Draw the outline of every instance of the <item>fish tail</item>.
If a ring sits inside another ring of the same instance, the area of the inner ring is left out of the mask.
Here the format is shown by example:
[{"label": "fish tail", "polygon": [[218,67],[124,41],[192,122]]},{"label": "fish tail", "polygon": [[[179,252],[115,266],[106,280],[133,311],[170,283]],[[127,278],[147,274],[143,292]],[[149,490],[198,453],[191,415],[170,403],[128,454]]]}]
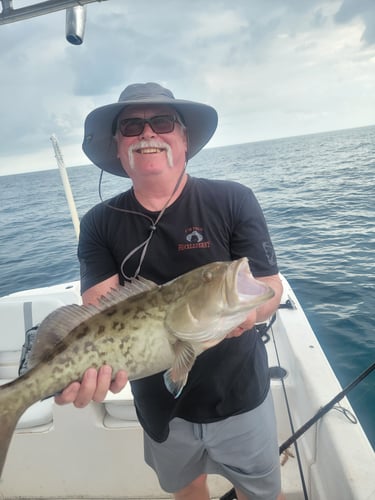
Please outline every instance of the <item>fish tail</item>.
[{"label": "fish tail", "polygon": [[0,386],[0,479],[1,477],[7,454],[17,423],[19,419],[26,409],[28,405],[25,402],[21,395],[17,394],[17,378],[16,380]]}]

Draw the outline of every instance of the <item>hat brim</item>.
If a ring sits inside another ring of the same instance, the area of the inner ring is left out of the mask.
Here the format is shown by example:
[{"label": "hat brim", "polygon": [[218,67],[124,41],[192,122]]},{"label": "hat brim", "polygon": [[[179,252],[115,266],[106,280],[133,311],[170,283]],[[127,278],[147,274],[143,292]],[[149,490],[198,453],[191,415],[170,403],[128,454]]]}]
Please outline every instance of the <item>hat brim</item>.
[{"label": "hat brim", "polygon": [[88,115],[85,122],[84,140],[82,146],[84,152],[93,163],[100,168],[114,175],[128,177],[117,155],[117,146],[112,133],[113,122],[123,108],[130,105],[145,106],[156,104],[162,104],[172,106],[181,116],[187,129],[188,142],[187,159],[191,158],[201,150],[208,142],[216,130],[218,119],[216,110],[208,105],[191,101],[165,98],[157,99],[129,100],[125,102],[119,102],[97,108]]}]

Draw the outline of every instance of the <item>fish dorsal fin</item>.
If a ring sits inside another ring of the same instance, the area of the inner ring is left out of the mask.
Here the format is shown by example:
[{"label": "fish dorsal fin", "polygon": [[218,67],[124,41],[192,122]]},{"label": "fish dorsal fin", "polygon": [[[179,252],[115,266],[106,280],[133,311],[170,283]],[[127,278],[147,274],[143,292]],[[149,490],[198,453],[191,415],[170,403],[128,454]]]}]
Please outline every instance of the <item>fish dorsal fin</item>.
[{"label": "fish dorsal fin", "polygon": [[81,306],[77,304],[73,304],[61,307],[50,313],[42,322],[38,328],[36,338],[32,347],[28,364],[31,367],[41,360],[44,354],[52,349],[75,328],[84,321],[85,321],[100,311],[96,306],[91,305],[85,306]]},{"label": "fish dorsal fin", "polygon": [[133,296],[135,296],[143,292],[158,288],[158,285],[152,281],[146,279],[141,277],[132,279],[131,281],[112,289],[104,296],[100,298],[97,306],[100,311],[117,304]]},{"label": "fish dorsal fin", "polygon": [[93,316],[131,297],[158,287],[154,282],[141,278],[136,278],[122,286],[111,289],[109,293],[101,297],[97,305],[82,305],[74,304],[61,307],[52,312],[43,320],[38,329],[36,338],[31,351],[29,361],[29,366],[31,367],[41,360],[46,353],[52,349],[74,329]]}]

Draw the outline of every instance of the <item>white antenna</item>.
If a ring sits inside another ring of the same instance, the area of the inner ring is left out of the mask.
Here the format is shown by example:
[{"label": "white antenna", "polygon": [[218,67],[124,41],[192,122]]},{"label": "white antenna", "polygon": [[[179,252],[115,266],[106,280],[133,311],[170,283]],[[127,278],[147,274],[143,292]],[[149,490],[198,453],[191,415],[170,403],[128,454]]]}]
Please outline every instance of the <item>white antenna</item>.
[{"label": "white antenna", "polygon": [[59,169],[66,197],[70,211],[72,220],[76,235],[78,241],[80,227],[78,215],[71,188],[69,180],[64,162],[58,142],[57,137],[53,134],[50,138],[55,152],[55,155]]}]

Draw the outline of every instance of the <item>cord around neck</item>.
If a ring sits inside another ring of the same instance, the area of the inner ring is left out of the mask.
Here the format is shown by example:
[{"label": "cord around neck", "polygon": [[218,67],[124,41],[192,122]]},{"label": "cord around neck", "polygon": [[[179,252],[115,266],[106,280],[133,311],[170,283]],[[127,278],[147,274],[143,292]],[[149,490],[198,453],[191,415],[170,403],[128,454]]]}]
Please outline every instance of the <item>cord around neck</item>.
[{"label": "cord around neck", "polygon": [[[124,257],[120,267],[121,274],[125,280],[131,280],[138,277],[150,242],[157,228],[158,223],[165,212],[181,183],[186,171],[186,163],[184,168],[178,178],[175,186],[171,194],[162,208],[155,220],[150,216],[142,212],[134,211],[126,209],[115,207],[103,200],[101,190],[101,185],[103,173],[103,169],[101,172],[99,182],[99,196],[102,203],[109,208],[128,214],[141,216],[150,221],[150,232],[147,238]],[[128,276],[125,272],[124,268],[129,259],[141,249],[140,259],[136,270],[133,276]]]}]

